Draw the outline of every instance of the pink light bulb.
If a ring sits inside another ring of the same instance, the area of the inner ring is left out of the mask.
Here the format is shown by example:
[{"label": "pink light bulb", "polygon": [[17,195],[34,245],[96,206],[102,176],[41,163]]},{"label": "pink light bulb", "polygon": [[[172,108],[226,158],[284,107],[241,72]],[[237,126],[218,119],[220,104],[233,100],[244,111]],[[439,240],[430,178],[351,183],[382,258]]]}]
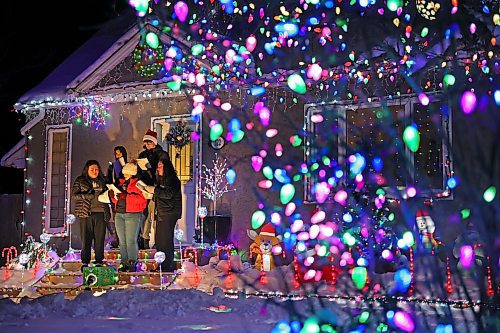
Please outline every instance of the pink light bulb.
[{"label": "pink light bulb", "polygon": [[262,107],[259,111],[259,117],[262,124],[262,125],[267,127],[269,125],[271,116],[270,110],[266,107]]},{"label": "pink light bulb", "polygon": [[397,327],[403,331],[408,332],[413,332],[415,328],[414,322],[413,321],[409,314],[403,311],[397,311],[394,316],[394,322],[396,326]]},{"label": "pink light bulb", "polygon": [[283,154],[283,148],[281,144],[279,143],[278,142],[275,146],[275,153],[277,157],[281,157]]},{"label": "pink light bulb", "polygon": [[263,160],[262,157],[258,156],[252,156],[252,168],[253,168],[255,172],[259,172],[261,169],[263,164]]},{"label": "pink light bulb", "polygon": [[258,187],[266,189],[268,189],[272,187],[272,181],[270,180],[263,180],[258,182]]},{"label": "pink light bulb", "polygon": [[250,36],[246,39],[246,47],[249,52],[252,52],[255,48],[257,44],[257,40],[254,35]]},{"label": "pink light bulb", "polygon": [[473,92],[469,91],[465,91],[462,96],[461,99],[461,105],[462,109],[465,114],[469,114],[473,112],[477,104],[477,98],[475,94]]},{"label": "pink light bulb", "polygon": [[285,211],[285,215],[287,216],[291,216],[295,211],[296,207],[295,203],[291,202],[289,202],[286,206]]},{"label": "pink light bulb", "polygon": [[178,1],[174,6],[174,11],[179,21],[184,22],[186,21],[188,14],[189,11],[188,6],[185,2],[181,1]]},{"label": "pink light bulb", "polygon": [[328,197],[330,193],[330,189],[328,185],[328,183],[324,182],[320,182],[322,183],[318,183],[315,187],[315,196],[318,203],[324,203]]},{"label": "pink light bulb", "polygon": [[302,229],[304,224],[302,220],[295,220],[292,224],[290,228],[293,233],[296,233]]},{"label": "pink light bulb", "polygon": [[334,199],[335,201],[342,205],[345,205],[347,198],[347,192],[343,191],[345,190],[340,190],[335,194]]},{"label": "pink light bulb", "polygon": [[460,249],[460,262],[463,268],[465,269],[469,269],[472,265],[473,262],[475,258],[475,256],[473,248],[471,245],[463,245]]},{"label": "pink light bulb", "polygon": [[326,217],[326,213],[324,211],[320,210],[318,210],[311,218],[311,223],[315,224],[323,221]]}]

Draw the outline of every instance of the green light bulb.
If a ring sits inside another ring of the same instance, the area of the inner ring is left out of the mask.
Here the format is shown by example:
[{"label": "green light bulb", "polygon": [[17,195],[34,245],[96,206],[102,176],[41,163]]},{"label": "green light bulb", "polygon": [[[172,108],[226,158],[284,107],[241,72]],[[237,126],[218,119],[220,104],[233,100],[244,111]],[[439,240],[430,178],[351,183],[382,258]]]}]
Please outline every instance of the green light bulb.
[{"label": "green light bulb", "polygon": [[405,128],[405,129],[403,133],[403,140],[407,146],[410,150],[410,151],[415,152],[419,149],[420,139],[420,134],[417,129],[415,125],[410,125]]},{"label": "green light bulb", "polygon": [[273,172],[271,167],[267,166],[265,166],[262,170],[263,174],[267,179],[272,180],[273,178]]},{"label": "green light bulb", "polygon": [[388,0],[387,3],[387,7],[389,10],[394,12],[398,10],[398,8],[400,8],[402,4],[401,5],[401,0]]},{"label": "green light bulb", "polygon": [[367,279],[367,271],[365,267],[355,267],[352,272],[352,273],[351,277],[357,289],[361,289],[365,286]]},{"label": "green light bulb", "polygon": [[158,48],[159,44],[159,39],[157,35],[156,34],[152,32],[148,32],[146,35],[146,42],[150,47],[154,49]]},{"label": "green light bulb", "polygon": [[487,188],[483,194],[483,198],[487,203],[491,202],[495,199],[496,195],[496,188],[493,186],[491,186]]},{"label": "green light bulb", "polygon": [[300,331],[300,333],[319,333],[320,331],[320,327],[318,323],[318,321],[316,317],[312,316],[305,320],[304,325]]},{"label": "green light bulb", "polygon": [[283,185],[280,191],[280,199],[281,203],[285,205],[290,202],[293,198],[295,194],[295,187],[291,184],[286,184],[284,185]]},{"label": "green light bulb", "polygon": [[302,140],[299,135],[295,135],[293,136],[292,136],[290,140],[293,147],[297,147],[301,145],[302,144]]},{"label": "green light bulb", "polygon": [[288,77],[287,82],[289,88],[293,91],[299,94],[305,94],[306,92],[306,85],[302,77],[298,74],[293,74]]},{"label": "green light bulb", "polygon": [[232,143],[236,143],[242,140],[243,139],[245,134],[244,131],[240,130],[238,130],[233,132],[233,136],[231,140]]},{"label": "green light bulb", "polygon": [[264,212],[260,210],[256,210],[252,215],[251,221],[253,230],[254,229],[258,229],[259,228],[264,224],[266,217]]},{"label": "green light bulb", "polygon": [[223,126],[219,123],[214,125],[213,125],[210,131],[210,140],[213,141],[217,140],[223,133]]},{"label": "green light bulb", "polygon": [[451,74],[446,74],[443,79],[445,86],[452,86],[454,85],[456,80],[454,76]]},{"label": "green light bulb", "polygon": [[[193,56],[197,56],[202,53],[205,49],[205,47],[201,44],[197,44],[191,47],[191,53]],[[217,67],[218,69],[218,66]]]},{"label": "green light bulb", "polygon": [[173,91],[179,91],[181,88],[181,81],[171,81],[166,84],[168,88],[172,90]]}]

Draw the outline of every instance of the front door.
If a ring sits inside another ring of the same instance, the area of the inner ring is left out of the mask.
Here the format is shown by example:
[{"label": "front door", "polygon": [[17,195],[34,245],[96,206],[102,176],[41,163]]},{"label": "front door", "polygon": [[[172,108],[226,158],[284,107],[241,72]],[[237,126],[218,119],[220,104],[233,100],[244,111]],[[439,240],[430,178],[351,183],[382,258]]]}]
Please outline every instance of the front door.
[{"label": "front door", "polygon": [[198,161],[196,159],[197,142],[190,141],[182,147],[177,147],[170,144],[167,139],[167,134],[182,122],[185,124],[185,127],[195,131],[197,126],[190,119],[190,115],[183,115],[179,116],[173,116],[155,117],[151,119],[152,129],[158,133],[158,140],[164,150],[168,152],[175,169],[182,185],[183,205],[182,217],[178,222],[178,226],[185,232],[182,241],[185,244],[191,244],[195,233],[196,195],[196,168],[194,167]]}]

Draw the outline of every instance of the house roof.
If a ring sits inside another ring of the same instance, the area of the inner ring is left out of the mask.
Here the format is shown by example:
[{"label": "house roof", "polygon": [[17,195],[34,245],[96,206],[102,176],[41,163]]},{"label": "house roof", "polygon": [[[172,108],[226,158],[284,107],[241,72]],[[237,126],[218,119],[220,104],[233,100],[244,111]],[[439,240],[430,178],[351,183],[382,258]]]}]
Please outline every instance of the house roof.
[{"label": "house roof", "polygon": [[24,147],[26,142],[26,138],[23,138],[12,148],[2,157],[0,161],[0,165],[4,167],[10,167],[18,169],[25,169],[25,152]]},{"label": "house roof", "polygon": [[34,101],[64,99],[68,97],[68,85],[75,80],[78,76],[95,63],[116,43],[118,39],[137,24],[136,19],[132,13],[127,12],[111,21],[74,52],[54,70],[39,84],[21,96],[17,103],[24,104],[29,104]]}]

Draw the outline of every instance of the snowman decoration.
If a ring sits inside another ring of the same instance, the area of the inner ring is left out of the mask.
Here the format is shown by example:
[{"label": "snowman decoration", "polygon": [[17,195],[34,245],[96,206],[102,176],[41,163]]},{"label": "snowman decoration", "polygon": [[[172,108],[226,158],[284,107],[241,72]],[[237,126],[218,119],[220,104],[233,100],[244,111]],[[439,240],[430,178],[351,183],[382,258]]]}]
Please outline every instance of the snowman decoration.
[{"label": "snowman decoration", "polygon": [[433,220],[426,211],[422,210],[418,210],[416,214],[416,224],[419,231],[421,242],[426,252],[434,254],[435,250],[436,250],[437,246],[443,243],[436,239],[434,234],[435,232],[435,224]]}]

